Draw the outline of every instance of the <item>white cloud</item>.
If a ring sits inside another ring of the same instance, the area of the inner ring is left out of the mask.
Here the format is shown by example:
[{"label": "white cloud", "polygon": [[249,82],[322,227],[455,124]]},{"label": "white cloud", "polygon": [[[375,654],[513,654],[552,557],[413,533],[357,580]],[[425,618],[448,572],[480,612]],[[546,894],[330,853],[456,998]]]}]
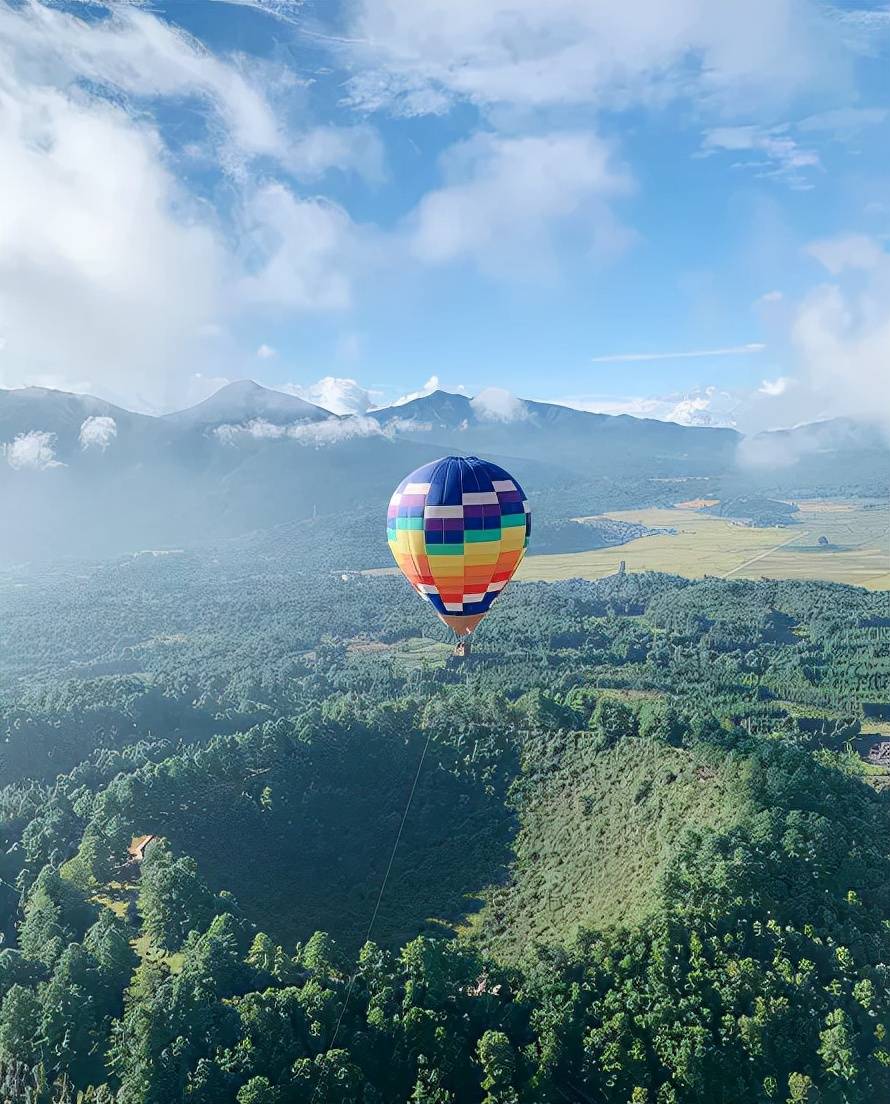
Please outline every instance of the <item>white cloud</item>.
[{"label": "white cloud", "polygon": [[794,381],[790,377],[781,376],[773,380],[764,379],[758,389],[759,393],[772,397],[776,397],[785,394]]},{"label": "white cloud", "polygon": [[313,128],[292,141],[284,159],[288,167],[299,177],[314,180],[319,178],[332,169],[355,172],[371,183],[380,183],[385,179],[384,148],[378,133],[368,125],[344,126],[327,125]]},{"label": "white cloud", "polygon": [[240,155],[279,154],[286,148],[286,138],[265,95],[239,69],[235,60],[225,63],[180,29],[133,5],[114,5],[105,18],[88,21],[36,1],[15,9],[5,4],[0,10],[0,30],[8,50],[6,61],[31,85],[62,87],[74,92],[74,82],[91,82],[100,90],[114,90],[115,96],[149,97],[196,96],[211,106],[225,129],[219,140],[234,146]]},{"label": "white cloud", "polygon": [[17,435],[12,442],[0,446],[10,467],[16,470],[42,470],[63,466],[55,457],[55,446],[56,434],[44,431],[32,430]]},{"label": "white cloud", "polygon": [[349,306],[352,296],[351,272],[358,255],[355,228],[346,212],[335,204],[321,198],[302,199],[281,183],[271,183],[259,189],[246,206],[244,218],[245,248],[253,254],[253,271],[238,282],[238,297],[243,301],[256,304],[271,304],[300,310],[337,310]]},{"label": "white cloud", "polygon": [[748,105],[782,102],[796,91],[834,82],[843,68],[837,36],[816,5],[800,0],[645,0],[622,4],[581,0],[407,0],[362,0],[357,6],[345,48],[363,68],[350,87],[353,101],[373,110],[384,106],[407,115],[444,111],[457,99],[484,106],[508,104],[531,108],[595,103],[614,106],[693,93],[720,106],[728,100]]},{"label": "white cloud", "polygon": [[835,279],[816,287],[799,304],[792,320],[790,338],[802,380],[830,416],[849,415],[890,427],[890,255],[878,242],[858,235],[847,235],[815,244],[810,251]]},{"label": "white cloud", "polygon": [[687,426],[702,426],[713,427],[734,425],[733,409],[728,406],[723,406],[720,401],[729,397],[714,387],[708,387],[704,393],[681,397],[667,412],[664,420]]},{"label": "white cloud", "polygon": [[169,406],[161,412],[165,413],[185,408],[201,402],[232,382],[231,378],[224,376],[213,376],[198,372],[186,378],[183,386],[181,401],[177,404]]},{"label": "white cloud", "polygon": [[335,414],[341,415],[352,414],[364,414],[379,402],[381,392],[366,388],[353,379],[327,376],[311,384],[307,385],[287,384],[277,389],[307,400]]},{"label": "white cloud", "polygon": [[[321,199],[304,199],[272,178],[275,165],[313,178],[337,165],[377,177],[382,170],[375,138],[367,126],[291,132],[279,102],[295,79],[284,70],[238,56],[220,57],[145,8],[119,4],[89,21],[41,2],[12,6],[0,0],[0,333],[7,343],[1,385],[16,386],[49,378],[58,386],[88,390],[145,410],[169,409],[184,400],[191,380],[240,359],[231,335],[220,323],[251,311],[336,309],[351,301],[350,267],[356,260],[354,227],[345,212]],[[154,114],[187,103],[207,170],[229,174],[228,202],[215,207],[196,197],[179,180],[183,153],[165,140],[177,135],[154,124]],[[249,166],[263,157],[263,185],[256,185]]]},{"label": "white cloud", "polygon": [[772,290],[760,296],[755,302],[755,307],[760,307],[781,302],[784,298],[783,292],[779,290]]},{"label": "white cloud", "polygon": [[[81,91],[34,84],[17,49],[0,46],[0,235],[0,325],[14,369],[10,382],[24,383],[49,371],[65,380],[88,380],[92,387],[113,392],[119,385],[120,365],[126,364],[138,398],[163,396],[171,375],[195,352],[195,332],[213,314],[225,258],[214,229],[189,219],[189,204],[165,166],[159,137],[147,124],[135,122],[121,107],[92,98]],[[0,31],[9,31],[12,16],[0,9]]]},{"label": "white cloud", "polygon": [[440,381],[438,375],[431,375],[420,389],[403,395],[388,405],[393,406],[400,406],[419,398],[425,397],[440,389]]},{"label": "white cloud", "polygon": [[771,434],[766,436],[758,435],[744,437],[738,444],[736,451],[736,462],[744,468],[769,470],[787,467],[797,462],[805,454],[817,450],[806,438],[789,437],[782,434]]},{"label": "white cloud", "polygon": [[740,346],[721,347],[701,350],[671,351],[657,351],[649,353],[627,353],[600,355],[591,358],[591,363],[648,362],[646,361],[742,356],[762,353],[766,347],[763,343],[748,343]]},{"label": "white cloud", "polygon": [[864,55],[873,56],[877,54],[890,34],[890,8],[845,8],[838,6],[828,6],[827,13],[833,20],[844,42],[852,49]]},{"label": "white cloud", "polygon": [[430,432],[433,428],[433,424],[414,418],[402,418],[396,417],[388,420],[384,425],[384,431],[385,435],[390,436],[397,433],[401,433]]},{"label": "white cloud", "polygon": [[110,416],[91,416],[84,420],[80,427],[79,438],[82,449],[97,448],[104,452],[117,435],[117,425],[115,419]]},{"label": "white cloud", "polygon": [[797,129],[803,132],[828,132],[839,138],[859,136],[863,130],[883,124],[890,116],[890,111],[884,108],[845,107],[826,111],[802,119],[797,125]]},{"label": "white cloud", "polygon": [[[730,388],[709,385],[661,395],[585,395],[547,400],[595,413],[651,418],[692,426],[727,427],[749,434],[845,416],[890,426],[890,390],[874,368],[881,348],[872,349],[866,341],[849,349],[833,334],[830,324],[832,316],[823,313],[825,305],[821,298],[810,296],[798,305],[791,321],[795,328],[793,339],[782,357],[796,372],[761,379],[760,383]],[[888,322],[886,356],[890,359],[890,326]]]},{"label": "white cloud", "polygon": [[703,151],[709,153],[719,150],[737,153],[751,153],[754,157],[737,163],[737,167],[753,168],[758,176],[780,178],[795,190],[807,190],[813,186],[807,170],[822,169],[819,155],[815,150],[804,148],[789,132],[789,126],[783,125],[770,128],[749,125],[717,127],[705,133],[702,145]]},{"label": "white cloud", "polygon": [[887,263],[887,255],[879,243],[865,234],[849,234],[812,243],[807,251],[833,275],[838,275],[847,269],[857,269],[865,271],[874,270]]},{"label": "white cloud", "polygon": [[732,427],[736,426],[736,416],[740,403],[740,396],[712,385],[687,392],[658,396],[586,396],[553,400],[576,409],[612,415],[628,415],[640,418],[650,418],[689,426]]},{"label": "white cloud", "polygon": [[554,247],[554,234],[570,226],[587,239],[589,248],[607,255],[621,250],[631,238],[612,213],[607,201],[630,190],[628,173],[613,164],[611,147],[590,132],[563,132],[541,137],[504,137],[488,133],[479,134],[450,148],[442,159],[445,186],[428,193],[405,222],[413,255],[428,263],[442,263],[468,258],[498,274],[539,273]]},{"label": "white cloud", "polygon": [[277,351],[272,347],[267,344],[263,343],[256,349],[256,356],[260,359],[269,359],[274,357],[277,355]]},{"label": "white cloud", "polygon": [[805,456],[817,453],[829,454],[838,449],[857,449],[874,447],[881,437],[862,428],[854,423],[846,424],[828,420],[817,420],[808,424],[795,426],[793,432],[782,432],[749,436],[739,442],[736,457],[739,464],[744,467],[772,469],[794,465]]},{"label": "white cloud", "polygon": [[528,410],[525,402],[510,392],[501,388],[489,387],[479,392],[471,401],[471,405],[477,418],[484,421],[505,422],[511,422],[523,420],[528,418]]},{"label": "white cloud", "polygon": [[758,177],[777,178],[796,190],[806,190],[814,187],[814,171],[823,169],[820,154],[810,146],[815,141],[832,141],[844,143],[858,140],[866,129],[882,125],[890,116],[890,111],[883,108],[842,107],[812,115],[797,121],[767,126],[751,124],[738,126],[721,126],[705,131],[700,156],[707,156],[719,151],[750,156],[737,160],[732,167],[752,169]]},{"label": "white cloud", "polygon": [[262,419],[254,419],[242,424],[227,424],[216,427],[213,432],[222,443],[231,445],[246,439],[262,440],[289,439],[302,445],[320,448],[355,438],[389,435],[392,431],[388,430],[372,418],[358,415],[344,418],[333,418],[311,423],[298,422],[287,425],[277,425]]},{"label": "white cloud", "polygon": [[294,22],[303,7],[304,0],[214,0],[214,2],[253,9],[285,22]]}]

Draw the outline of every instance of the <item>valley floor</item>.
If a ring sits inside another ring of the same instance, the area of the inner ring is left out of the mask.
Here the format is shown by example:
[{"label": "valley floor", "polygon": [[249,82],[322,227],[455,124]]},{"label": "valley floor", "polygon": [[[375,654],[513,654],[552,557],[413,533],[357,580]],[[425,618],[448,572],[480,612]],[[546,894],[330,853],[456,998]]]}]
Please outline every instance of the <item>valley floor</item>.
[{"label": "valley floor", "polygon": [[[703,515],[692,509],[654,508],[618,512],[606,515],[617,520],[640,523],[652,528],[671,528],[677,532],[643,537],[617,547],[579,553],[526,557],[516,578],[549,581],[576,577],[596,579],[615,572],[623,559],[629,571],[663,571],[694,578],[708,575],[735,578],[771,578],[808,579],[857,585],[873,590],[890,590],[890,504],[817,500],[799,503],[798,524],[788,527],[752,528],[727,519]],[[829,542],[827,546],[818,544],[823,535]]]}]

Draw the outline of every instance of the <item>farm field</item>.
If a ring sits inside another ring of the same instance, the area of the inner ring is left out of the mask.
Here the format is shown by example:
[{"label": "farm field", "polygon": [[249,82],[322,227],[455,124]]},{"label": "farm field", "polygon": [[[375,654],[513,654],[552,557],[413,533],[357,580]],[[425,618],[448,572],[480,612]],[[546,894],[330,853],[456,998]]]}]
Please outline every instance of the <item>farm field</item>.
[{"label": "farm field", "polygon": [[[629,571],[657,570],[695,578],[710,575],[730,577],[811,579],[859,585],[874,590],[890,589],[890,505],[882,503],[818,501],[801,502],[797,525],[784,528],[749,528],[723,518],[709,517],[689,508],[658,508],[622,511],[606,515],[615,519],[641,523],[653,528],[673,528],[677,533],[643,537],[621,546],[578,553],[526,557],[517,574],[517,579],[546,581],[576,577],[595,579],[615,572],[623,559]],[[822,535],[829,541],[828,547],[818,545]]]}]

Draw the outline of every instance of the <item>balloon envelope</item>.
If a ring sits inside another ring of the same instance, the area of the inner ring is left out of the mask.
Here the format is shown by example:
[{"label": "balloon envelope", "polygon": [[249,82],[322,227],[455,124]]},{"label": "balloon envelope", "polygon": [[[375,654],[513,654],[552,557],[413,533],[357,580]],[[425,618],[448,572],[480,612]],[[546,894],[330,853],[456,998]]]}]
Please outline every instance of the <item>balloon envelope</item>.
[{"label": "balloon envelope", "polygon": [[525,553],[531,528],[531,519],[527,500],[518,482],[501,467],[476,457],[449,457],[439,459],[412,472],[399,484],[390,501],[387,518],[388,541],[398,566],[418,593],[431,604],[443,622],[463,637],[475,628],[515,572]]}]

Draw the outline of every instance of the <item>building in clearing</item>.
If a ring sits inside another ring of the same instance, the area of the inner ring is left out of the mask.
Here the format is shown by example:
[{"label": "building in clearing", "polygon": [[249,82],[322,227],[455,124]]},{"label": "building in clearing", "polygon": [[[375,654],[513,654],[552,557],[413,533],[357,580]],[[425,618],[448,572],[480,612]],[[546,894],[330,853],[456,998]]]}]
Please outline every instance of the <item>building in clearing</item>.
[{"label": "building in clearing", "polygon": [[153,834],[139,836],[133,837],[131,843],[128,848],[128,853],[131,860],[137,863],[141,863],[145,859],[148,848],[160,839],[159,835]]}]

